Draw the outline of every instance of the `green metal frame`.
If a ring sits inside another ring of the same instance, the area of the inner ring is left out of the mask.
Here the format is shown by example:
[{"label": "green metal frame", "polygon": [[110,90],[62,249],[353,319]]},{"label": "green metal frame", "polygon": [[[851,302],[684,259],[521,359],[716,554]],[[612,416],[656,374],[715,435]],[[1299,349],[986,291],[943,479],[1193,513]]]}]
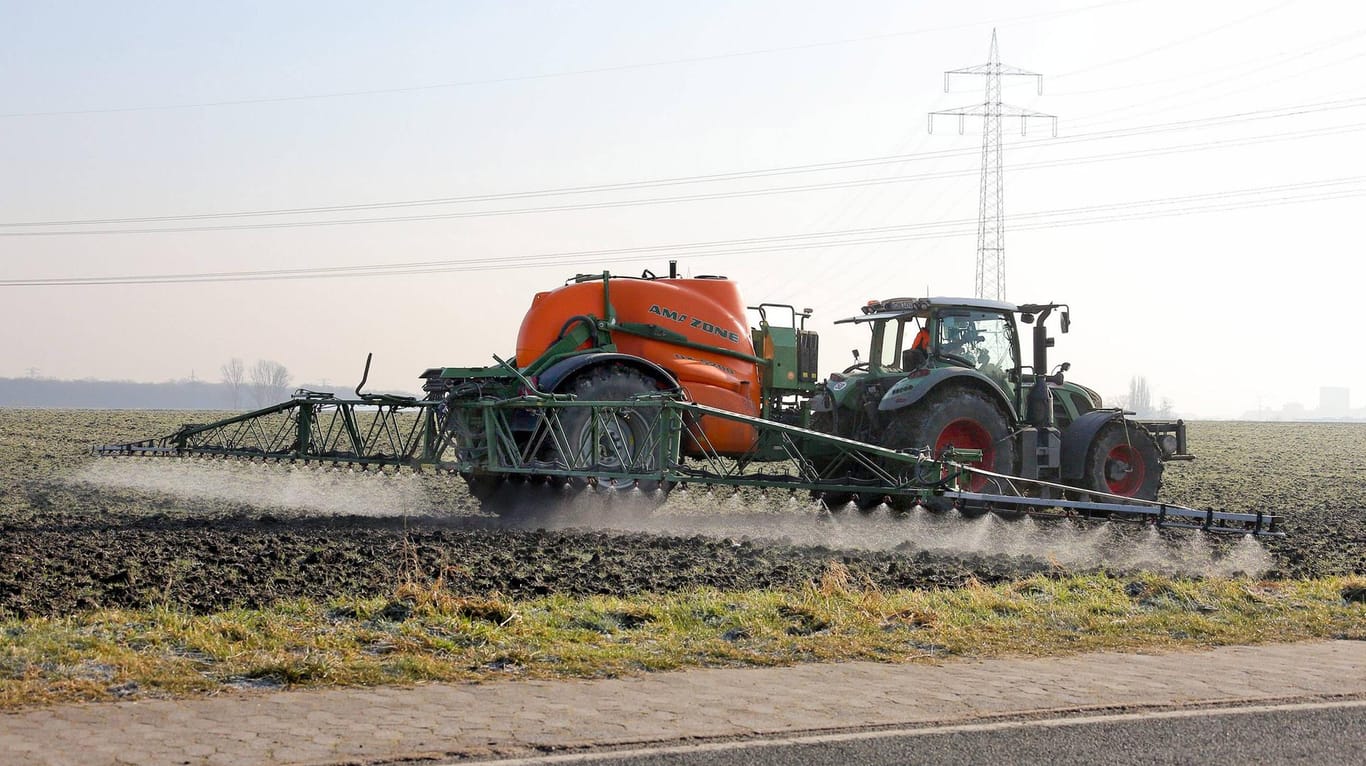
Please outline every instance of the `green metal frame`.
[{"label": "green metal frame", "polygon": [[[926,500],[937,491],[953,484],[964,470],[933,459],[925,452],[901,452],[689,402],[662,394],[612,402],[571,401],[535,396],[496,401],[457,401],[450,404],[447,423],[461,458],[449,468],[463,473],[478,471],[491,474],[593,479],[600,483],[657,482],[665,484],[694,483],[833,492],[877,492]],[[575,446],[564,415],[583,407],[590,410],[591,443],[598,443],[597,435],[624,411],[641,416],[649,428],[632,450],[616,453],[611,469],[599,465]],[[778,447],[741,456],[722,454],[711,445],[701,424],[703,417],[730,420],[751,426],[767,437],[759,440]],[[701,456],[684,460],[680,448],[685,435]],[[948,456],[962,463],[981,458],[977,451],[962,451]],[[848,474],[854,465],[870,478],[853,480]],[[525,434],[530,417],[530,437],[518,439],[513,419]],[[754,464],[766,465],[763,474],[752,471]],[[814,455],[826,456],[819,471]],[[560,456],[553,460],[544,459],[545,454]]]},{"label": "green metal frame", "polygon": [[[623,401],[581,401],[533,392],[525,396],[420,401],[387,396],[342,400],[327,395],[301,394],[288,402],[208,424],[184,426],[173,434],[143,441],[97,447],[97,454],[112,456],[204,456],[355,465],[364,468],[430,468],[474,476],[574,479],[605,486],[650,482],[658,486],[697,484],[902,498],[918,502],[949,501],[966,509],[1005,510],[1044,515],[1057,508],[1175,527],[1193,526],[1211,532],[1276,534],[1276,516],[1192,509],[1170,504],[1123,504],[1103,498],[1087,501],[964,492],[967,477],[980,471],[965,464],[982,459],[979,451],[960,450],[933,456],[925,450],[894,450],[685,401],[661,393]],[[589,409],[590,443],[599,444],[598,435],[625,411],[644,418],[650,426],[635,444],[613,456],[612,467],[601,466],[575,448],[566,414]],[[723,419],[753,427],[768,447],[743,456],[722,454],[711,446],[701,425],[704,418]],[[702,456],[685,458],[680,449],[685,437]]]},{"label": "green metal frame", "polygon": [[96,454],[146,456],[166,455],[282,459],[307,462],[343,463],[367,467],[419,467],[439,464],[451,441],[442,434],[439,419],[439,402],[390,397],[371,397],[347,401],[330,395],[300,393],[289,401],[208,424],[187,424],[171,434],[142,441],[96,447]]},{"label": "green metal frame", "polygon": [[[186,425],[169,435],[141,441],[96,447],[95,453],[107,456],[209,456],[382,467],[428,468],[453,472],[591,479],[600,483],[654,481],[670,485],[684,482],[834,492],[877,492],[925,500],[955,483],[967,470],[954,464],[980,459],[976,451],[959,451],[935,460],[922,451],[902,452],[688,402],[663,394],[610,402],[577,401],[564,397],[535,393],[517,398],[386,402],[307,396],[212,423]],[[628,410],[649,424],[643,438],[630,450],[616,455],[613,468],[605,468],[574,447],[565,417],[571,411],[588,409],[592,444],[613,418]],[[737,421],[767,433],[764,442],[780,446],[742,456],[722,454],[711,445],[701,424],[703,417]],[[680,452],[685,436],[703,455],[686,460]],[[812,458],[819,453],[824,470],[818,470]],[[756,463],[768,466],[762,474],[751,470]],[[853,467],[866,479],[849,478]],[[547,461],[546,453],[562,457]]]}]

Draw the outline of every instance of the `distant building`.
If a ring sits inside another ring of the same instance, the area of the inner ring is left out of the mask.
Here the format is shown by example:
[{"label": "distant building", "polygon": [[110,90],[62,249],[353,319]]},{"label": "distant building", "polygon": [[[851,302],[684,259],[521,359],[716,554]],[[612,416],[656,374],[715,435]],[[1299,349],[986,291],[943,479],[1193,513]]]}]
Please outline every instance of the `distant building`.
[{"label": "distant building", "polygon": [[1318,406],[1311,409],[1297,402],[1289,402],[1277,409],[1260,407],[1256,410],[1244,412],[1241,419],[1248,420],[1275,421],[1350,421],[1357,422],[1366,421],[1366,407],[1350,408],[1350,392],[1347,387],[1323,386],[1320,390]]},{"label": "distant building", "polygon": [[1319,406],[1317,416],[1325,418],[1344,418],[1350,415],[1349,389],[1345,387],[1335,387],[1325,386],[1320,388]]}]

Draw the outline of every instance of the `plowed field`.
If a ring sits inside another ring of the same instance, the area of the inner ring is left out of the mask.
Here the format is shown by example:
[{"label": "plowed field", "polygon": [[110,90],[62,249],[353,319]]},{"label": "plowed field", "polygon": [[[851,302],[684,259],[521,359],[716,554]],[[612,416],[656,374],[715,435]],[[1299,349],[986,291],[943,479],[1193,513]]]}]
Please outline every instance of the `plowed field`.
[{"label": "plowed field", "polygon": [[818,577],[831,560],[843,561],[857,575],[885,587],[955,586],[970,578],[991,582],[1049,569],[1164,569],[1194,575],[1244,572],[1277,578],[1366,572],[1366,424],[1192,423],[1191,447],[1198,461],[1168,466],[1164,499],[1193,506],[1284,513],[1285,540],[1208,540],[1197,534],[1163,535],[1125,525],[1079,526],[1025,521],[817,514],[803,498],[680,494],[651,514],[590,499],[563,513],[508,522],[479,514],[457,478],[355,475],[211,462],[91,458],[89,445],[143,438],[198,419],[193,413],[0,410],[0,613],[21,616],[56,614],[95,607],[167,604],[199,611],[266,604],[278,598],[385,594],[404,578],[441,578],[463,594],[624,594],[695,587],[748,588],[798,585]]}]

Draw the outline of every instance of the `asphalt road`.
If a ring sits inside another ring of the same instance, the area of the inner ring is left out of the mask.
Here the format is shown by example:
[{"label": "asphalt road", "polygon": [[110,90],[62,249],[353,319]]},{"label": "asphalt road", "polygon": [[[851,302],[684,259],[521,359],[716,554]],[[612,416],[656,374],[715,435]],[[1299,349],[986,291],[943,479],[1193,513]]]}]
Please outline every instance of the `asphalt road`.
[{"label": "asphalt road", "polygon": [[1100,766],[1107,764],[1168,764],[1179,765],[1366,764],[1366,699],[1333,702],[1134,713],[1098,716],[996,721],[985,723],[710,743],[624,751],[567,754],[500,761],[504,766],[528,764],[572,764],[654,766],[780,766],[788,764],[932,764],[1035,763],[1055,765]]}]

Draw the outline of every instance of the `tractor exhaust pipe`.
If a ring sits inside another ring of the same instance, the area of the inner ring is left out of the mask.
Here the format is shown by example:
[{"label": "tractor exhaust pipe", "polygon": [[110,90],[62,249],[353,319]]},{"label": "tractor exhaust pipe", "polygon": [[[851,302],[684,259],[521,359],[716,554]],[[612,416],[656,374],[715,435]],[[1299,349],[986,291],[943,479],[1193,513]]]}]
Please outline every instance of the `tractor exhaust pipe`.
[{"label": "tractor exhaust pipe", "polygon": [[1045,323],[1052,310],[1052,306],[1044,306],[1037,315],[1033,329],[1033,363],[1034,379],[1028,397],[1026,420],[1033,426],[1040,429],[1052,428],[1054,424],[1052,395],[1048,385],[1048,366],[1047,349],[1054,344],[1054,339],[1049,337]]}]

